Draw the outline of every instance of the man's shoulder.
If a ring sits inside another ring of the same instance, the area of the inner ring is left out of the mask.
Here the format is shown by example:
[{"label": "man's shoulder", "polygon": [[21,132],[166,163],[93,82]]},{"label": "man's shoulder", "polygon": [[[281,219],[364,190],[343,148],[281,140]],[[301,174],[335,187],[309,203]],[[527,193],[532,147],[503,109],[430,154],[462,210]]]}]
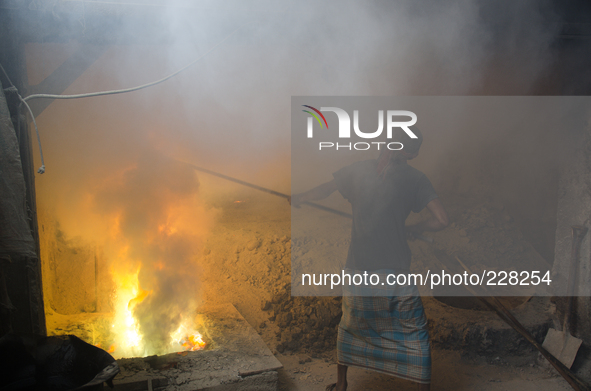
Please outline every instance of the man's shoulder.
[{"label": "man's shoulder", "polygon": [[426,176],[423,172],[416,168],[408,164],[406,164],[409,174],[410,174],[417,177],[421,177]]},{"label": "man's shoulder", "polygon": [[426,178],[426,176],[423,172],[412,166],[408,164],[401,164],[397,171],[401,173],[406,177],[409,178],[420,179],[424,177]]},{"label": "man's shoulder", "polygon": [[349,166],[352,167],[375,167],[376,163],[377,165],[377,160],[375,159],[369,159],[365,160],[361,160],[350,164]]},{"label": "man's shoulder", "polygon": [[351,163],[338,171],[346,171],[351,172],[362,173],[370,171],[375,171],[375,169],[377,164],[377,160],[373,159],[363,160]]}]

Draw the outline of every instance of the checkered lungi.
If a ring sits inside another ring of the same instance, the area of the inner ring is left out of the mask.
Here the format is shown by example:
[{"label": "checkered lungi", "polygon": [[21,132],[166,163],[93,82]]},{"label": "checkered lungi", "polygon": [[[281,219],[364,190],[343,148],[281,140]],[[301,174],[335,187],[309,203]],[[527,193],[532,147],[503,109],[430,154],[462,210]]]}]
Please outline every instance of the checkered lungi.
[{"label": "checkered lungi", "polygon": [[355,366],[380,372],[424,384],[430,383],[431,371],[431,358],[427,322],[421,299],[416,288],[412,286],[394,290],[403,295],[391,296],[355,296],[357,290],[354,286],[345,289],[343,300],[343,315],[339,325],[337,347],[338,363],[347,366]]}]

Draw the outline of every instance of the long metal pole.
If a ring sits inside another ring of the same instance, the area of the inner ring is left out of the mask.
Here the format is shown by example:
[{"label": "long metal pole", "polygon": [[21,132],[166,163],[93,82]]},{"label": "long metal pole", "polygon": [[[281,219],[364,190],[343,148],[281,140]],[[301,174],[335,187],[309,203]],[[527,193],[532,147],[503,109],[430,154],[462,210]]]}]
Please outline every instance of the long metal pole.
[{"label": "long metal pole", "polygon": [[[286,199],[290,199],[290,195],[279,192],[254,184],[232,177],[189,163],[183,162],[196,170],[230,181],[267,193]],[[352,215],[349,213],[341,211],[328,207],[311,202],[304,202],[305,205],[319,209],[328,212],[352,219]]]},{"label": "long metal pole", "polygon": [[[287,199],[290,199],[290,195],[282,193],[260,186],[235,178],[189,163],[183,162],[194,169],[217,177],[243,185],[261,191],[280,197]],[[311,202],[303,202],[302,204],[347,218],[351,219],[353,218],[352,214],[335,209]],[[412,234],[419,240],[424,241],[429,243],[433,243],[433,238],[418,234]]]}]

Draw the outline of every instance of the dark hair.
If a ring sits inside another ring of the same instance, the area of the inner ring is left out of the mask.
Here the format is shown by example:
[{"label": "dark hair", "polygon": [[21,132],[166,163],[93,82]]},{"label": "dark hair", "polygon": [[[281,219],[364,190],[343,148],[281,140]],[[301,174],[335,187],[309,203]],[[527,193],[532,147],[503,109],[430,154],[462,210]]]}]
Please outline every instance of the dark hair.
[{"label": "dark hair", "polygon": [[423,136],[418,127],[411,127],[410,129],[418,138],[412,138],[403,130],[399,128],[394,132],[393,136],[393,140],[399,140],[403,145],[403,151],[409,154],[413,154],[418,153],[419,150],[423,141]]}]

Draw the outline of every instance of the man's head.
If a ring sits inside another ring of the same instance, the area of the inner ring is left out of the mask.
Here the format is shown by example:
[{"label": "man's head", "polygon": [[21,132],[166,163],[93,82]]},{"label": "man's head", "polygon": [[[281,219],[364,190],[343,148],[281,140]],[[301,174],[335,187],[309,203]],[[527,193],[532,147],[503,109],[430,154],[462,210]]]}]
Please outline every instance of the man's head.
[{"label": "man's head", "polygon": [[382,173],[385,168],[392,162],[399,161],[397,162],[411,160],[418,156],[420,147],[423,140],[422,134],[418,128],[414,127],[410,130],[418,137],[416,139],[412,138],[401,129],[397,129],[393,131],[391,142],[399,142],[403,144],[403,149],[394,151],[387,148],[382,148],[378,159],[378,164],[377,169],[378,173]]},{"label": "man's head", "polygon": [[420,131],[417,127],[412,127],[411,130],[417,137],[416,139],[409,136],[403,129],[397,128],[393,130],[391,142],[400,142],[403,146],[402,150],[392,151],[387,150],[382,150],[382,153],[386,153],[390,154],[395,155],[397,160],[403,159],[408,160],[413,159],[418,156],[419,152],[423,139],[422,133]]},{"label": "man's head", "polygon": [[403,148],[400,153],[409,160],[417,156],[423,141],[423,137],[421,131],[416,127],[412,127],[411,129],[413,133],[418,137],[416,138],[412,138],[401,129],[397,129],[397,131],[393,133],[393,140],[399,141],[403,144]]}]

